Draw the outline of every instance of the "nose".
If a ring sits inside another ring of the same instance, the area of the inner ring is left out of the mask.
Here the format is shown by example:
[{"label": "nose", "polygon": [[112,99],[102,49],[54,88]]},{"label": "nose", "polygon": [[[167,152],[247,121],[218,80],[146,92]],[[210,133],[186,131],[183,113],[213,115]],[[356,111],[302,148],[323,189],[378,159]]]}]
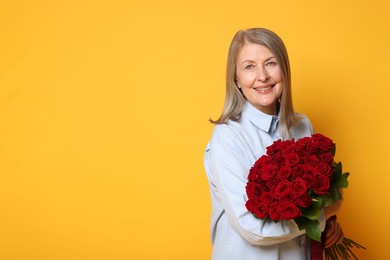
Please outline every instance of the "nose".
[{"label": "nose", "polygon": [[257,77],[259,81],[266,81],[269,77],[269,75],[266,69],[264,68],[259,68],[258,75]]}]

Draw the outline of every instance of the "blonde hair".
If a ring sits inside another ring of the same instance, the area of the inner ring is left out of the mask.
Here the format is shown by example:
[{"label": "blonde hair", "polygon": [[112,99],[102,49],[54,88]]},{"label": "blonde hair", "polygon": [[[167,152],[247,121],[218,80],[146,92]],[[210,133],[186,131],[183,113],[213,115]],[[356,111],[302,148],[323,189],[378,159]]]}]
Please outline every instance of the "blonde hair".
[{"label": "blonde hair", "polygon": [[270,30],[262,28],[252,28],[247,30],[241,30],[237,32],[232,41],[229,49],[226,72],[226,93],[224,107],[221,116],[215,121],[210,118],[210,122],[216,124],[226,124],[229,120],[238,121],[240,120],[243,108],[246,100],[242,93],[236,85],[236,67],[237,57],[239,52],[246,42],[261,45],[269,49],[273,54],[277,60],[281,69],[283,84],[282,94],[280,98],[280,130],[283,138],[288,138],[290,127],[297,124],[300,119],[299,115],[294,112],[292,99],[291,86],[291,79],[290,66],[287,51],[283,42],[280,37]]}]

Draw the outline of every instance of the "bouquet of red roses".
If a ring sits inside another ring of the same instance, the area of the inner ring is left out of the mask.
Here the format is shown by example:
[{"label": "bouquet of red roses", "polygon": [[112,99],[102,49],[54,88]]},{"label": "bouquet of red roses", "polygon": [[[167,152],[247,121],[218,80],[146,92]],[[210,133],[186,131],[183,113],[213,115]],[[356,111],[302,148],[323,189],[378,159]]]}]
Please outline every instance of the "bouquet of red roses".
[{"label": "bouquet of red roses", "polygon": [[[317,241],[321,241],[321,229],[319,219],[322,208],[329,206],[343,197],[339,190],[348,186],[348,172],[342,173],[342,162],[334,163],[335,145],[332,140],[320,134],[316,134],[297,140],[278,140],[268,147],[265,155],[259,158],[250,170],[246,190],[248,198],[246,205],[247,209],[258,219],[269,219],[274,221],[285,220],[294,220],[301,229],[305,229],[308,236]],[[337,255],[344,257],[348,252],[353,254],[351,250],[351,244],[361,248],[361,246],[346,237],[341,246],[333,246],[336,251],[333,259],[337,259]]]}]

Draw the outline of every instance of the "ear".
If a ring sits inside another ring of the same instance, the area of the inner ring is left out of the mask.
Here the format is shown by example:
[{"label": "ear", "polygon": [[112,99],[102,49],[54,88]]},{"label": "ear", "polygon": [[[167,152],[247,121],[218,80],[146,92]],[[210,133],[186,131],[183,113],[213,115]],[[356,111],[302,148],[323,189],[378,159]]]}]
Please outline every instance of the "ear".
[{"label": "ear", "polygon": [[235,82],[235,83],[239,90],[240,88],[241,90],[241,88],[238,83],[236,79]]}]

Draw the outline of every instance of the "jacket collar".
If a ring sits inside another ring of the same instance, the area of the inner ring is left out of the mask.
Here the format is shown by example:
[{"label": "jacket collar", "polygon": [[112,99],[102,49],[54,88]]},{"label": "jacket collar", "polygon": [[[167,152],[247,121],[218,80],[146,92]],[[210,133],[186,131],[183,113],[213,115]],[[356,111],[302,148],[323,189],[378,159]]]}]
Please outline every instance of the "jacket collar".
[{"label": "jacket collar", "polygon": [[242,113],[242,117],[247,119],[254,125],[264,131],[273,134],[276,130],[279,120],[279,116],[265,114],[253,106],[248,102],[246,102]]}]

